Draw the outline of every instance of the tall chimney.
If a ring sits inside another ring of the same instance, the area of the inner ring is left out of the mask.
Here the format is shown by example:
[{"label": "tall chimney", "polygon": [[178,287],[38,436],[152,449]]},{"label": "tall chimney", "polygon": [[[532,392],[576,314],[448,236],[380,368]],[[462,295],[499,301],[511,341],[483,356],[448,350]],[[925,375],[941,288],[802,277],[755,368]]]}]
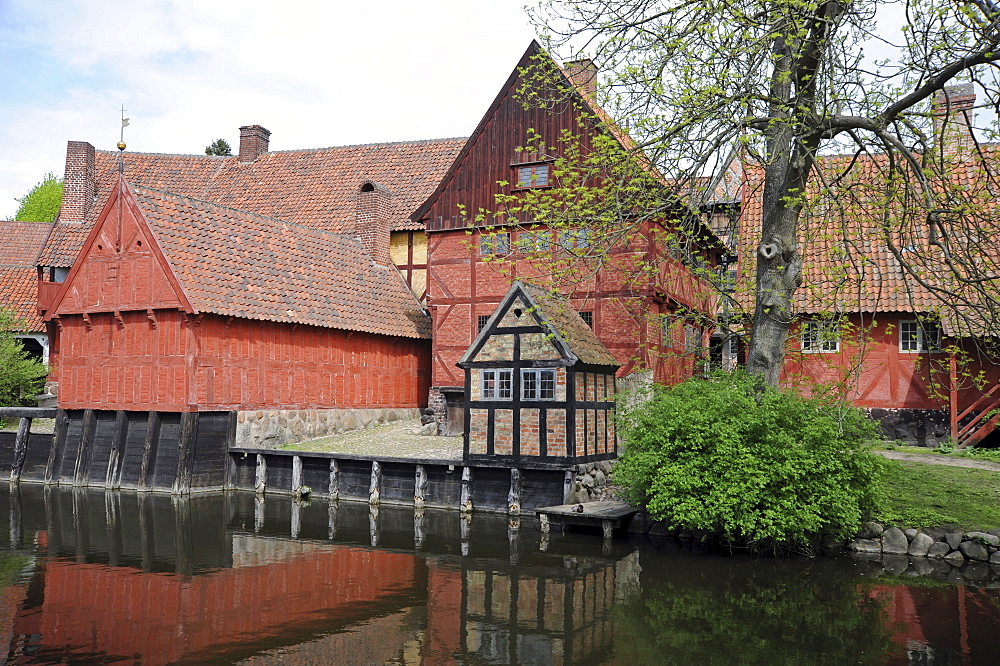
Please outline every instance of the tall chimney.
[{"label": "tall chimney", "polygon": [[575,87],[585,96],[591,99],[596,98],[597,90],[597,69],[592,60],[587,58],[577,60],[564,63],[563,68],[567,76]]},{"label": "tall chimney", "polygon": [[59,220],[66,222],[84,222],[89,211],[93,205],[96,191],[95,162],[95,148],[89,142],[73,141],[68,141],[64,177],[63,195],[61,208],[59,214]]},{"label": "tall chimney", "polygon": [[975,90],[972,82],[946,87],[935,94],[932,103],[932,113],[934,121],[934,140],[944,155],[954,155],[968,152],[975,145],[972,130],[973,109],[976,98]]},{"label": "tall chimney", "polygon": [[389,250],[390,233],[389,206],[391,195],[387,188],[371,181],[364,181],[357,193],[357,201],[354,234],[363,245],[366,251],[376,264],[387,266],[391,265]]},{"label": "tall chimney", "polygon": [[253,162],[261,155],[268,152],[269,144],[270,131],[259,125],[240,126],[240,136],[239,163]]}]

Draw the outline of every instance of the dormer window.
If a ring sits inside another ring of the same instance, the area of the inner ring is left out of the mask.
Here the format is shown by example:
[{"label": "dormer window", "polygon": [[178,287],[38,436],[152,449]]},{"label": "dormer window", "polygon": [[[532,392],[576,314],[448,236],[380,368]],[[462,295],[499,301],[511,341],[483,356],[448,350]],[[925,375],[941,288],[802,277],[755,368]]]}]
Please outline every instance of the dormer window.
[{"label": "dormer window", "polygon": [[550,186],[550,171],[551,165],[547,163],[534,163],[528,164],[515,165],[515,178],[514,180],[516,188],[541,188]]}]

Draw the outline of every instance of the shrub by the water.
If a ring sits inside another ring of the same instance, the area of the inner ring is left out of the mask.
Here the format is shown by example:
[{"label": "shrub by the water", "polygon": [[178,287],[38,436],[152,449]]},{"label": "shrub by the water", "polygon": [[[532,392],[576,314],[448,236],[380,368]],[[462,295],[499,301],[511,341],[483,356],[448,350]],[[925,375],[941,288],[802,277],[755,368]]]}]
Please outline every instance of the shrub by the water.
[{"label": "shrub by the water", "polygon": [[805,545],[824,535],[843,539],[854,534],[864,518],[876,505],[886,461],[870,451],[869,443],[877,437],[877,427],[860,410],[840,402],[807,397],[762,385],[756,378],[742,373],[716,373],[708,379],[692,379],[671,388],[656,387],[650,399],[622,412],[619,426],[626,448],[615,469],[615,482],[624,485],[632,501],[645,505],[651,517],[685,529],[710,530],[733,544],[776,548]]}]

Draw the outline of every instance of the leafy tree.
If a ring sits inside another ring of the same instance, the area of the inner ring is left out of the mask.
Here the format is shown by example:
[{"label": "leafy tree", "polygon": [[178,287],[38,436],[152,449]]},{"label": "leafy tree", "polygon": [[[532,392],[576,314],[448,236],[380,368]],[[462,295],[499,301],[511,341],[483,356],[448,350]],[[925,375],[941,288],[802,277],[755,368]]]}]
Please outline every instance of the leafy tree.
[{"label": "leafy tree", "polygon": [[652,517],[688,529],[710,530],[737,544],[781,547],[807,545],[823,533],[841,539],[855,533],[866,513],[876,508],[885,462],[863,443],[875,439],[877,426],[860,410],[835,401],[803,397],[792,391],[763,386],[760,376],[736,372],[714,374],[710,380],[692,379],[671,388],[657,387],[649,401],[625,410],[618,429],[627,446],[615,469],[615,480],[627,487],[632,500],[645,506]]},{"label": "leafy tree", "polygon": [[19,221],[42,222],[52,222],[58,214],[61,206],[63,190],[63,180],[57,177],[50,171],[45,176],[42,182],[38,183],[23,197],[16,199],[20,204],[14,219]]},{"label": "leafy tree", "polygon": [[206,155],[228,156],[232,156],[232,150],[230,144],[225,140],[220,138],[216,140],[207,146],[206,146],[205,151]]},{"label": "leafy tree", "polygon": [[[877,160],[874,188],[887,190],[892,206],[874,230],[914,283],[938,290],[949,301],[985,302],[1000,313],[1000,299],[990,278],[998,267],[996,258],[985,250],[977,225],[996,217],[962,191],[970,180],[957,177],[940,143],[950,134],[932,115],[928,102],[955,80],[973,81],[990,108],[1000,103],[996,72],[1000,54],[1000,6],[991,2],[939,2],[920,0],[842,2],[837,0],[707,0],[695,3],[667,0],[604,0],[588,3],[552,0],[533,11],[535,23],[550,35],[549,47],[571,57],[589,56],[608,77],[599,101],[636,139],[635,150],[657,167],[678,192],[697,202],[697,187],[712,181],[731,149],[761,173],[761,222],[755,242],[754,308],[748,368],[776,386],[781,373],[788,334],[795,315],[793,299],[803,280],[802,218],[820,199],[835,199],[847,190],[843,178],[855,179],[867,157]],[[986,160],[980,160],[978,179],[992,191],[997,181]],[[858,243],[842,261],[861,263],[866,250]],[[822,154],[843,153],[849,158],[820,166]],[[906,237],[918,238],[916,261],[907,255]],[[944,286],[927,282],[928,270],[945,274]]]},{"label": "leafy tree", "polygon": [[30,357],[24,349],[23,344],[12,334],[18,329],[20,321],[8,311],[0,309],[0,406],[34,406],[33,397],[41,392],[48,371],[44,364]]}]

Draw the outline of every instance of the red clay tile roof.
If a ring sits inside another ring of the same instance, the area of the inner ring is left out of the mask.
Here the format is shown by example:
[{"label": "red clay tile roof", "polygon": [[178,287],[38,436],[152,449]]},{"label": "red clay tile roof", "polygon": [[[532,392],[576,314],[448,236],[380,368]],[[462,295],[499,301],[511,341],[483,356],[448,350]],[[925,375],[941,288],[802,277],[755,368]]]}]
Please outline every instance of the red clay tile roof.
[{"label": "red clay tile roof", "polygon": [[[889,186],[883,171],[887,160],[881,156],[862,156],[853,164],[847,176],[835,181],[853,159],[852,155],[821,158],[809,202],[801,216],[800,251],[803,256],[803,283],[795,295],[796,311],[805,314],[840,312],[886,312],[935,313],[947,308],[939,295],[920,282],[936,288],[945,287],[954,290],[958,300],[972,307],[962,316],[967,325],[983,318],[975,313],[977,298],[974,291],[947,278],[939,251],[929,245],[927,214],[911,201],[908,206],[901,205],[902,188]],[[761,168],[747,168],[745,196],[739,226],[741,254],[740,293],[753,293],[755,251],[759,242],[762,218],[763,172]],[[995,217],[996,195],[992,192],[991,179],[984,177],[975,159],[968,159],[949,168],[950,187],[959,185],[953,205],[979,209],[980,224]],[[903,268],[889,247],[890,240],[918,273],[919,280]],[[991,143],[980,147],[986,159],[995,160],[1000,147]],[[825,182],[837,197],[818,195],[819,183]],[[977,232],[992,240],[999,231],[981,226]],[[946,328],[963,325],[944,314]],[[977,325],[996,331],[995,323]]]},{"label": "red clay tile roof", "polygon": [[[463,137],[445,139],[373,144],[265,153],[252,162],[240,163],[238,156],[229,157],[143,153],[124,153],[124,174],[129,183],[280,219],[296,224],[337,232],[349,231],[355,218],[355,194],[365,179],[386,186],[392,194],[389,213],[392,229],[421,229],[408,218],[434,189],[466,141]],[[43,265],[70,266],[102,206],[95,203],[85,224],[59,223],[41,259]],[[118,179],[118,151],[96,151],[96,200],[102,203]]]},{"label": "red clay tile roof", "polygon": [[46,329],[37,312],[37,284],[36,261],[43,244],[53,225],[49,223],[0,221],[0,273],[0,308],[13,310],[16,316],[26,321],[24,332],[40,332]]},{"label": "red clay tile roof", "polygon": [[137,187],[132,190],[144,216],[192,305],[199,311],[245,318],[302,324],[412,338],[430,338],[430,319],[395,269],[376,266],[353,238],[151,189]]}]

